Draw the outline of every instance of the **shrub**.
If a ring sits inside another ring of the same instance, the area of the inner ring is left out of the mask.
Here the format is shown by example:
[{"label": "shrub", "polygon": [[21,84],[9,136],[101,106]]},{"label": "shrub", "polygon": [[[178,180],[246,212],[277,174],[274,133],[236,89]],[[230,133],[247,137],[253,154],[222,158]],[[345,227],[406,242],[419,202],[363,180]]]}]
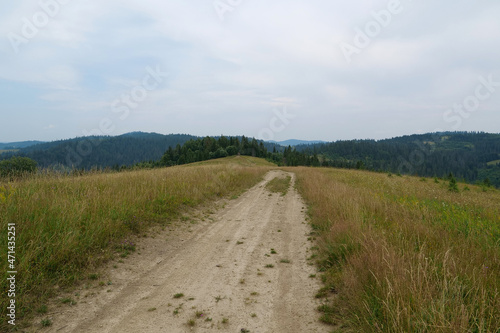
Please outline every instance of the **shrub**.
[{"label": "shrub", "polygon": [[37,162],[29,158],[25,157],[13,157],[7,160],[0,161],[0,177],[10,177],[10,178],[22,176],[26,174],[35,173],[37,170]]}]

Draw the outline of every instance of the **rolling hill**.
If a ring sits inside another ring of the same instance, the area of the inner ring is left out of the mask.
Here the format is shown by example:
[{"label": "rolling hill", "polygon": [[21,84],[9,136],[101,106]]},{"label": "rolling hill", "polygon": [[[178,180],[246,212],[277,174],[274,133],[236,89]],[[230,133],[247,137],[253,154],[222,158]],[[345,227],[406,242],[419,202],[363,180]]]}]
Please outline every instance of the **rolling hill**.
[{"label": "rolling hill", "polygon": [[[353,169],[353,168],[423,176],[447,177],[451,172],[459,179],[474,183],[488,179],[491,184],[500,187],[500,134],[469,132],[445,132],[419,135],[411,135],[382,140],[356,140],[329,142],[321,142],[294,140],[278,142],[262,142],[265,149],[260,156],[267,158],[280,165],[326,166]],[[4,152],[0,155],[0,159],[6,159],[12,156],[23,156],[31,158],[37,162],[39,167],[45,168],[49,167],[61,169],[76,168],[83,169],[130,166],[143,162],[157,162],[165,158],[165,153],[192,140],[198,140],[202,138],[185,134],[176,134],[164,135],[155,133],[133,132],[114,137],[106,136],[77,138],[29,145],[16,151]],[[199,147],[200,142],[196,143],[191,142],[188,146],[170,152],[166,162],[159,165],[173,165],[194,162],[212,158],[226,156],[224,152],[216,153],[219,146],[210,154],[206,147]],[[179,154],[186,155],[178,162]],[[233,137],[242,142],[242,137]],[[293,146],[293,148],[286,148],[282,145]],[[217,141],[222,137],[214,137]]]},{"label": "rolling hill", "polygon": [[21,149],[15,152],[1,154],[3,159],[14,155],[28,157],[36,161],[39,167],[45,168],[50,167],[71,168],[71,167],[87,169],[94,167],[109,167],[127,165],[127,166],[146,161],[154,161],[159,160],[167,149],[182,144],[197,137],[185,134],[175,134],[165,135],[154,133],[134,132],[114,137],[108,136],[99,136],[78,138],[62,140],[34,145]]},{"label": "rolling hill", "polygon": [[465,132],[445,132],[419,135],[412,135],[377,141],[373,140],[352,140],[310,145],[298,145],[296,150],[309,154],[321,155],[324,165],[336,167],[366,169],[378,171],[389,171],[395,173],[429,176],[445,177],[450,173],[461,179],[471,182],[481,181],[487,178],[498,187],[500,183],[500,142],[500,134]]},{"label": "rolling hill", "polygon": [[16,142],[4,143],[0,143],[0,150],[13,150],[20,149],[35,145],[45,143],[42,141],[24,141],[20,142]]}]

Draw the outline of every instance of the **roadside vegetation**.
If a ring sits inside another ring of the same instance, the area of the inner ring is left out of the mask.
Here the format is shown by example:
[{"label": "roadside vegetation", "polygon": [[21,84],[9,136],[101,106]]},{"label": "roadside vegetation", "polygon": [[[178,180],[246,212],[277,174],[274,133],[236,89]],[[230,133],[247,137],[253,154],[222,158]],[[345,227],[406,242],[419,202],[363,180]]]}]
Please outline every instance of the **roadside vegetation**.
[{"label": "roadside vegetation", "polygon": [[[16,268],[18,272],[16,284],[16,324],[24,317],[35,312],[49,297],[54,295],[55,286],[64,287],[86,278],[90,269],[111,258],[131,235],[144,235],[150,226],[168,224],[171,220],[180,216],[188,208],[220,198],[238,195],[259,181],[272,164],[250,157],[242,156],[213,162],[209,165],[186,166],[115,173],[87,173],[80,176],[72,176],[40,173],[26,176],[16,181],[0,180],[0,229],[7,230],[8,223],[16,223]],[[0,284],[3,291],[8,290],[6,275],[8,261],[2,253],[1,269],[3,278]],[[7,251],[7,237],[1,237],[0,244],[1,251]],[[7,328],[6,315],[1,315],[0,330]],[[3,296],[0,300],[0,307],[5,310],[9,300]]]},{"label": "roadside vegetation", "polygon": [[290,169],[297,174],[298,188],[308,204],[313,234],[310,239],[317,242],[314,255],[325,286],[317,296],[325,298],[318,310],[322,313],[321,320],[332,325],[341,332],[500,332],[500,191],[481,187],[451,182],[426,180],[419,177],[395,177],[386,174],[351,170],[307,168]]}]

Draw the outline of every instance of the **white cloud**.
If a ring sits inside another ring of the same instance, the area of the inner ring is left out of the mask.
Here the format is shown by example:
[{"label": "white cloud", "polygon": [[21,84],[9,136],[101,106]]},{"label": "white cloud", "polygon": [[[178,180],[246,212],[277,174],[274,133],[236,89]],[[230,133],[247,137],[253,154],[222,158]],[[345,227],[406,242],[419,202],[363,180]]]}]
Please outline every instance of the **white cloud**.
[{"label": "white cloud", "polygon": [[[189,2],[149,0],[72,1],[62,7],[44,28],[15,54],[7,37],[10,32],[21,33],[23,17],[31,18],[40,8],[36,1],[25,0],[6,4],[0,18],[0,34],[4,36],[0,46],[0,83],[13,86],[0,106],[1,112],[12,112],[9,118],[30,119],[31,113],[58,110],[46,113],[74,123],[50,129],[52,139],[62,138],[71,129],[97,125],[104,116],[113,116],[109,108],[113,101],[140,84],[146,74],[146,68],[158,66],[171,75],[133,111],[133,116],[119,124],[121,129],[158,130],[164,121],[170,132],[182,131],[198,134],[219,134],[223,129],[216,119],[238,134],[253,135],[266,125],[273,106],[287,104],[301,119],[281,133],[283,140],[291,136],[329,140],[356,136],[375,137],[415,132],[423,128],[431,130],[442,125],[441,115],[452,101],[459,101],[475,87],[478,76],[496,72],[500,81],[500,5],[497,1],[459,2],[448,0],[430,3],[401,0],[404,8],[348,65],[339,47],[340,42],[353,42],[356,27],[362,27],[373,18],[371,12],[387,9],[388,0],[365,0],[356,2],[315,0],[244,1],[220,21],[211,1],[194,0]],[[500,121],[498,113],[484,112],[475,114],[466,125],[481,131]],[[498,110],[500,99],[490,98],[483,106],[483,110]],[[1,134],[5,136],[22,139],[22,128],[11,128]],[[29,94],[30,103],[10,97]],[[56,117],[45,123],[60,124]]]}]

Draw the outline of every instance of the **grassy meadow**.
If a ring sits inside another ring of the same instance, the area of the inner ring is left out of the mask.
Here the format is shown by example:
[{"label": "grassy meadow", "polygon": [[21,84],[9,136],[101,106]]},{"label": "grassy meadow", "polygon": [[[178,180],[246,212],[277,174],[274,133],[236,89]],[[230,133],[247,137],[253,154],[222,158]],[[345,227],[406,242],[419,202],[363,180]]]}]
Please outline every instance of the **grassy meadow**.
[{"label": "grassy meadow", "polygon": [[[310,238],[313,249],[311,258],[316,262],[325,286],[315,295],[323,301],[319,308],[321,320],[332,325],[332,330],[340,332],[500,332],[500,191],[458,183],[459,193],[449,191],[448,181],[350,170],[299,167],[283,169],[297,174],[297,187],[307,203],[312,232]],[[225,197],[238,195],[256,183],[274,166],[261,159],[240,156],[176,167],[115,173],[91,173],[78,176],[39,175],[12,182],[0,182],[0,227],[6,231],[8,223],[16,223],[17,320],[35,312],[56,292],[54,286],[64,287],[87,278],[90,271],[101,263],[115,256],[120,247],[134,246],[128,240],[131,235],[147,233],[150,226],[167,224],[191,207]],[[268,186],[275,192],[286,193],[291,177],[273,179]],[[6,316],[1,315],[0,330],[7,329]],[[1,249],[7,249],[7,237],[1,237]],[[7,271],[7,260],[1,260],[2,273]],[[5,310],[8,298],[2,297],[0,306]],[[5,276],[1,282],[3,290],[8,290]]]},{"label": "grassy meadow", "polygon": [[[86,277],[86,272],[112,256],[119,246],[131,246],[125,241],[130,235],[146,232],[151,225],[167,223],[188,208],[220,198],[239,194],[259,181],[272,165],[262,160],[242,156],[192,165],[159,169],[131,171],[118,173],[92,173],[79,176],[65,176],[50,174],[34,176],[13,182],[0,182],[0,229],[7,230],[8,223],[16,223],[16,267],[17,273],[16,289],[17,321],[36,311],[53,294],[55,286],[67,286]],[[5,312],[8,301],[7,297],[1,297],[0,304],[2,311],[0,330],[7,327]],[[3,253],[0,267],[3,276],[8,270],[6,257]],[[1,237],[0,248],[6,253],[8,237]],[[9,290],[5,275],[1,282],[2,290]]]},{"label": "grassy meadow", "polygon": [[500,332],[500,191],[491,189],[485,192],[481,187],[459,184],[459,194],[448,191],[448,181],[348,170],[309,168],[289,169],[297,174],[298,188],[309,206],[309,213],[313,230],[310,240],[316,240],[313,257],[317,263],[325,286],[316,296],[323,299],[321,320],[334,325],[335,331],[350,332]]}]

